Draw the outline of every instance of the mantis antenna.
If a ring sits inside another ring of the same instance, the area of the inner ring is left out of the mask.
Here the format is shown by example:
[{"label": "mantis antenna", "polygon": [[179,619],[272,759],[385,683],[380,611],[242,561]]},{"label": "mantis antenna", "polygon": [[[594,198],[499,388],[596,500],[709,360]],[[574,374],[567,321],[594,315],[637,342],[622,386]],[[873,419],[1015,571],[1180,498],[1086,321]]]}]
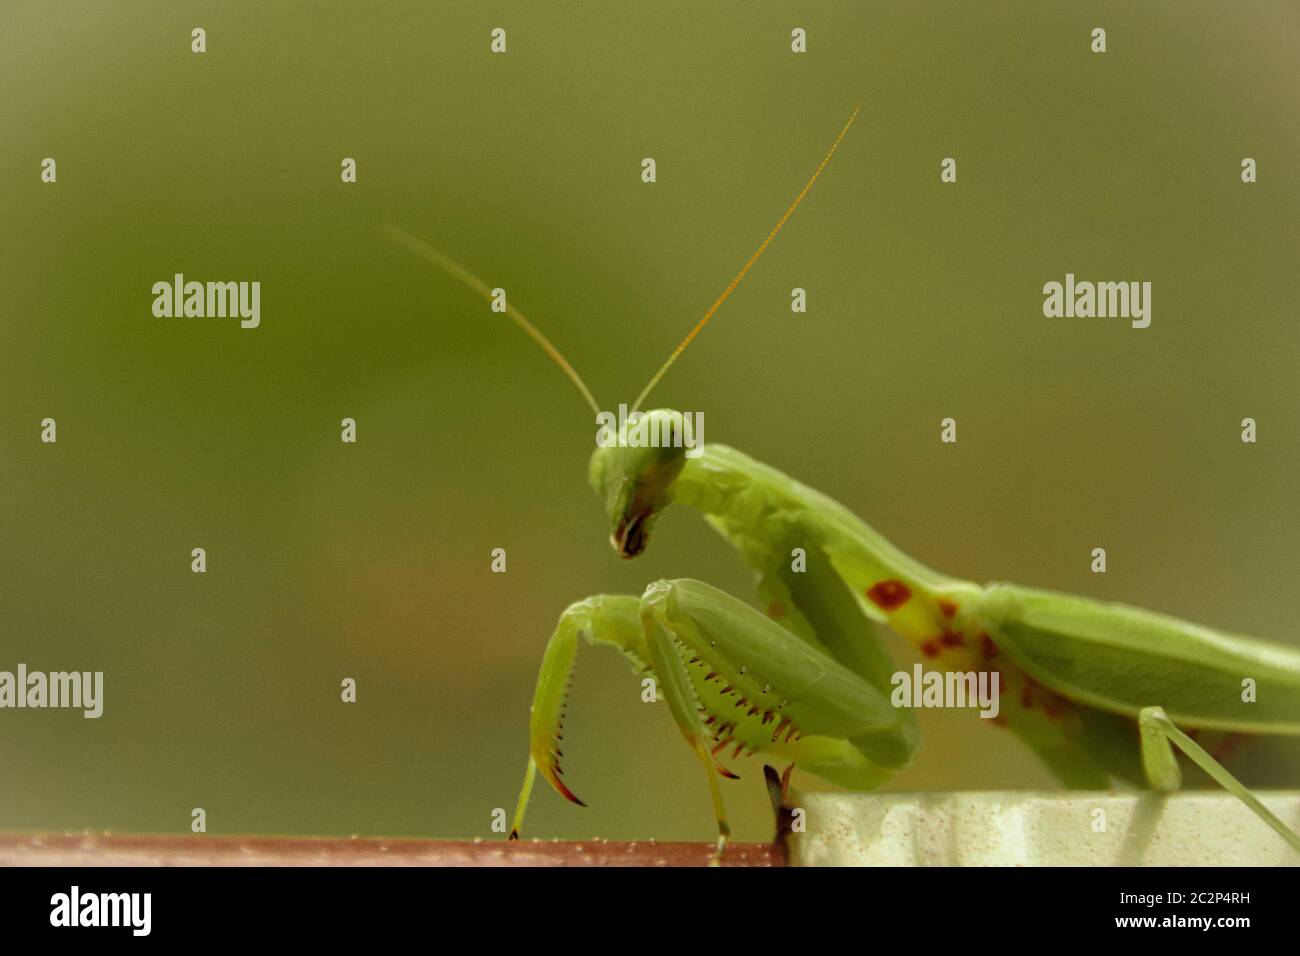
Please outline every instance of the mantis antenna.
[{"label": "mantis antenna", "polygon": [[[458,262],[430,245],[395,226],[387,225],[384,230],[387,236],[416,255],[432,263],[491,301],[493,297],[492,291],[485,282]],[[600,415],[600,409],[592,394],[580,376],[550,340],[517,309],[507,302],[506,315],[540,347],[574,384],[595,414]]]},{"label": "mantis antenna", "polygon": [[[754,253],[649,381],[634,403],[633,410],[637,412],[651,391],[677,359],[682,354],[744,278],[801,203],[830,161],[860,111],[860,106],[854,109],[815,171]],[[395,226],[389,224],[384,230],[388,237],[421,258],[430,262],[489,300],[493,300],[492,291],[484,281],[454,259],[425,242]],[[507,303],[506,314],[521,330],[527,334],[564,373],[576,387],[592,410],[599,416],[600,408],[584,381],[563,355],[537,327],[515,307]]]},{"label": "mantis antenna", "polygon": [[714,301],[708,310],[673,351],[642,391],[633,405],[633,411],[637,411],[651,391],[677,359],[682,354],[739,284],[798,207],[831,159],[860,111],[859,105],[853,111],[819,165],[802,189],[757,249],[723,291]]}]

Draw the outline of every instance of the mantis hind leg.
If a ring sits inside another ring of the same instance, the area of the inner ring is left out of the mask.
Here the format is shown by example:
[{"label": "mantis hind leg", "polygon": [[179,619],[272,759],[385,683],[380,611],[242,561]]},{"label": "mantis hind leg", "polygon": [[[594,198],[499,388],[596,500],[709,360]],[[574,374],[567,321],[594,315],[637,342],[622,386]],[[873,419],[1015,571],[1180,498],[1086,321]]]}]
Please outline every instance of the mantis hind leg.
[{"label": "mantis hind leg", "polygon": [[1142,709],[1138,715],[1143,767],[1148,781],[1154,789],[1165,791],[1177,790],[1181,784],[1181,773],[1174,750],[1174,745],[1227,791],[1240,800],[1264,822],[1284,838],[1293,849],[1300,853],[1300,836],[1273,813],[1209,753],[1175,725],[1160,706],[1150,706]]}]

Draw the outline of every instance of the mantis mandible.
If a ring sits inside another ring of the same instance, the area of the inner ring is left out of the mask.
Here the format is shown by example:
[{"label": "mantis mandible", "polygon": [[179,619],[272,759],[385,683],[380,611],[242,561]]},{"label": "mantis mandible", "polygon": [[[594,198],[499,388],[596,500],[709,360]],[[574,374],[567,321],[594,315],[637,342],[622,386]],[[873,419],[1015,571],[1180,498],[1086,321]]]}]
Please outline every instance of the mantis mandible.
[{"label": "mantis mandible", "polygon": [[[839,503],[739,451],[710,442],[696,458],[684,454],[681,413],[658,408],[641,419],[677,441],[635,448],[625,424],[616,443],[594,449],[588,480],[606,508],[614,551],[630,560],[645,551],[654,524],[670,504],[697,509],[757,573],[757,592],[765,613],[701,580],[656,580],[640,595],[597,595],[565,609],[544,653],[531,710],[529,758],[510,836],[517,838],[537,771],[564,798],[583,804],[561,778],[562,736],[568,686],[580,639],[620,651],[639,675],[652,675],[686,741],[704,768],[717,824],[717,858],[730,835],[719,778],[736,776],[725,764],[745,754],[763,753],[849,789],[872,789],[908,765],[921,744],[914,712],[891,704],[892,661],[873,628],[886,624],[911,641],[930,665],[946,672],[997,672],[1001,688],[999,723],[1023,740],[1068,788],[1105,789],[1120,781],[1169,792],[1181,786],[1179,750],[1300,852],[1300,837],[1222,766],[1210,750],[1237,734],[1300,734],[1300,650],[1212,629],[1148,610],[1010,584],[981,585],[935,572],[908,556]],[[753,255],[638,395],[633,413],[757,261],[823,172],[857,116],[855,109],[812,176]],[[488,285],[450,257],[392,226],[388,235],[491,300]],[[569,362],[523,314],[510,305],[506,314],[562,368],[600,419],[600,407]],[[1241,689],[1253,681],[1253,700]]]}]

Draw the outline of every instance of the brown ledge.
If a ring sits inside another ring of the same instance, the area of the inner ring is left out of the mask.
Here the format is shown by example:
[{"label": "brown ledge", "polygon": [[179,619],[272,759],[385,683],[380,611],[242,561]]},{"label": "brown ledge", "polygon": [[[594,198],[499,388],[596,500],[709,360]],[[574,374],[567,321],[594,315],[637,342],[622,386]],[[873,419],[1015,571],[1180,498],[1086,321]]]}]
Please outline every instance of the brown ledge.
[{"label": "brown ledge", "polygon": [[[495,840],[451,841],[411,839],[171,835],[0,833],[0,866],[468,866],[705,866],[713,854],[713,844],[645,841],[627,842],[591,841]],[[780,847],[770,844],[732,844],[726,850],[724,866],[785,866],[785,855]]]}]

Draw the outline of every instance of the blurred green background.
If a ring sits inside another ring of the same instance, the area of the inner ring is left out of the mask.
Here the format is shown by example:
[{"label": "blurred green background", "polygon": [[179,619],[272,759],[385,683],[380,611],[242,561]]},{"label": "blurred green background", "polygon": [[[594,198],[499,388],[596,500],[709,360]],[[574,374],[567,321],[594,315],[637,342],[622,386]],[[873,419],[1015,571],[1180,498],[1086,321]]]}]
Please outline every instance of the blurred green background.
[{"label": "blurred green background", "polygon": [[[596,429],[575,391],[524,337],[467,290],[379,236],[393,222],[469,263],[548,332],[610,409],[631,398],[763,238],[859,102],[862,115],[811,196],[717,319],[657,390],[655,403],[705,411],[707,440],[730,443],[833,495],[921,560],[956,575],[1078,591],[1294,643],[1300,518],[1298,115],[1297,3],[579,3],[3,3],[0,18],[0,668],[105,670],[105,715],[96,722],[67,711],[0,711],[0,827],[187,831],[193,806],[207,809],[209,832],[488,836],[492,808],[512,808],[525,759],[528,704],[545,640],[564,605],[591,592],[639,590],[659,576],[695,576],[750,597],[751,575],[695,514],[669,511],[643,559],[620,562],[584,473]],[[567,778],[589,810],[538,789],[527,828],[534,836],[710,838],[713,826],[702,776],[662,706],[640,703],[638,682],[614,655],[580,657],[566,736]],[[1021,746],[967,714],[925,713],[923,754],[895,788],[1016,788],[1052,783]],[[1043,318],[1041,286],[1065,275],[1153,282],[1153,324]],[[179,271],[194,280],[261,280],[263,321],[153,318],[151,285]],[[726,791],[739,839],[766,839],[771,828],[757,760]],[[1297,784],[1295,749],[1262,748],[1237,764],[1253,783]],[[1109,574],[1089,573],[1089,550],[1108,548]],[[958,419],[959,443],[938,442],[942,417]],[[1241,157],[1259,161],[1259,184],[1240,183]],[[43,417],[58,419],[58,445],[38,442]],[[508,29],[508,54],[487,51],[494,26]],[[1258,445],[1238,440],[1243,416],[1259,421]],[[1109,53],[1089,52],[1092,27],[1108,29]],[[358,419],[358,444],[339,442],[342,417]],[[345,676],[359,680],[359,703],[338,702]],[[790,313],[792,287],[808,289],[808,314]],[[958,183],[938,182],[944,156],[958,159]],[[359,182],[340,183],[342,157],[358,159]],[[494,547],[508,549],[509,573],[489,573]],[[191,548],[207,548],[208,573],[190,573]],[[789,51],[793,26],[808,30],[808,54]],[[43,157],[57,158],[58,184],[39,182]],[[193,27],[207,29],[208,53],[189,52]],[[657,159],[658,183],[640,182],[642,157]]]}]

